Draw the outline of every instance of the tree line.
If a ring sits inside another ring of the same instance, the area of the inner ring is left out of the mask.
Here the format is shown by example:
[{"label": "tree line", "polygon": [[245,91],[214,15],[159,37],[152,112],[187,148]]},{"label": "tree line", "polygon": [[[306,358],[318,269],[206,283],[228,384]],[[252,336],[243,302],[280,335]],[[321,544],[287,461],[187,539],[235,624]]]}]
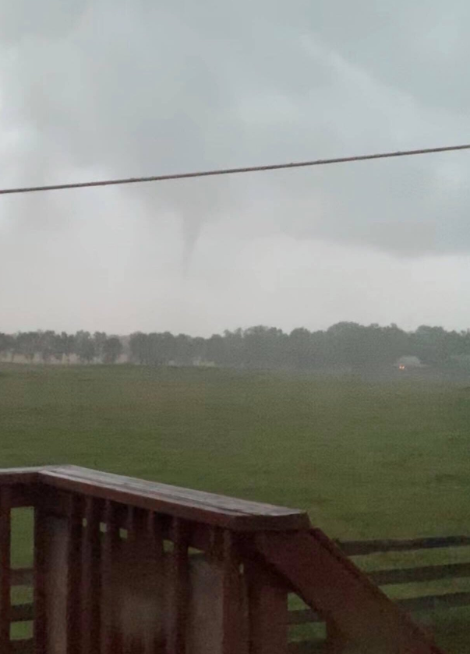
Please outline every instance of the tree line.
[{"label": "tree line", "polygon": [[441,327],[423,326],[408,333],[394,324],[383,327],[376,324],[365,326],[350,322],[340,322],[325,330],[315,331],[299,328],[287,333],[277,328],[259,326],[216,334],[208,338],[190,336],[183,334],[137,332],[125,337],[82,331],[72,334],[49,331],[22,332],[15,334],[0,333],[0,357],[14,361],[17,356],[22,356],[28,361],[41,360],[46,363],[76,360],[82,363],[98,362],[112,364],[122,359],[137,364],[150,366],[211,364],[224,367],[319,369],[342,367],[354,369],[381,368],[390,366],[403,356],[416,356],[425,365],[439,367],[470,366],[470,331],[447,331]]},{"label": "tree line", "polygon": [[9,357],[11,361],[20,356],[31,362],[39,358],[43,363],[70,361],[72,356],[82,363],[91,363],[95,361],[110,364],[116,363],[124,350],[124,345],[122,339],[116,336],[109,336],[103,332],[96,332],[92,334],[86,331],[79,331],[75,334],[69,334],[65,332],[57,333],[53,331],[30,331],[13,334],[0,333],[0,357]]}]

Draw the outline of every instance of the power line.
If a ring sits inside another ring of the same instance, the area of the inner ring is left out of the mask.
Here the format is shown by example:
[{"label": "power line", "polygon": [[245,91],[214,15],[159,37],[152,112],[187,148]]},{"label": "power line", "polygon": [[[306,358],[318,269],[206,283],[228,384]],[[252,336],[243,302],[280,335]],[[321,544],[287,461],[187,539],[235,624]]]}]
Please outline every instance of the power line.
[{"label": "power line", "polygon": [[344,157],[278,164],[220,169],[143,177],[104,180],[74,183],[0,189],[0,195],[38,192],[118,185],[132,184],[148,182],[157,182],[214,176],[228,175],[308,167],[354,162],[378,159],[393,158],[465,150],[470,149],[470,144],[449,146],[412,150],[381,153]]}]

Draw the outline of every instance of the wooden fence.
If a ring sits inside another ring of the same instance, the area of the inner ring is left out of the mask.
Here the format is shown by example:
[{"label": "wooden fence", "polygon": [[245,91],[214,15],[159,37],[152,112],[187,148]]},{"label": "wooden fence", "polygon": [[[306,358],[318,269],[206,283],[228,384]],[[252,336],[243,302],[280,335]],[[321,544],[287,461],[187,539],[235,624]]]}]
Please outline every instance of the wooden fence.
[{"label": "wooden fence", "polygon": [[[346,556],[377,551],[378,543],[335,544],[320,531],[312,528],[304,512],[254,503],[72,467],[0,471],[0,653],[13,654],[284,654],[314,650],[313,639],[298,643],[292,634],[299,624],[322,620],[326,627],[326,638],[321,646],[325,652],[379,652],[385,654],[436,653],[440,651],[400,607],[388,599],[376,584],[395,583],[397,579],[428,579],[431,572],[424,567],[410,571],[398,570],[376,573],[369,578]],[[34,508],[34,560],[33,569],[12,567],[12,516],[19,507]],[[26,637],[20,624],[33,624],[32,638]],[[456,569],[441,565],[438,574],[449,574]],[[27,600],[28,586],[33,589],[33,601]],[[291,608],[296,601],[308,608]],[[387,547],[403,547],[391,542]]]}]

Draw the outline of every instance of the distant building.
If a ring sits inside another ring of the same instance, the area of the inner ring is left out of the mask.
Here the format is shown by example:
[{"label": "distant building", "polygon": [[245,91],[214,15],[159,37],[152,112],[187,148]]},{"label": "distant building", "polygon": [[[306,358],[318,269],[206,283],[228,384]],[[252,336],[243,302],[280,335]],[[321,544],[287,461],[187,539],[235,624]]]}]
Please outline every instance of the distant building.
[{"label": "distant building", "polygon": [[402,356],[395,362],[394,366],[400,370],[412,369],[421,368],[425,367],[417,356]]}]

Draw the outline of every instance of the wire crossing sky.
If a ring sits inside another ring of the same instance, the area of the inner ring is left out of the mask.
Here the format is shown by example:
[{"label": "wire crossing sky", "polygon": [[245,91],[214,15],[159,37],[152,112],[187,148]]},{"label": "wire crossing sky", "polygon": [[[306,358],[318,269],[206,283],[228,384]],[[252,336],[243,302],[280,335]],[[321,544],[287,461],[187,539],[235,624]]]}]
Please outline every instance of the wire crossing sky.
[{"label": "wire crossing sky", "polygon": [[15,194],[84,188],[123,185],[150,182],[158,182],[238,174],[283,170],[346,163],[422,155],[465,150],[470,149],[470,144],[462,144],[464,145],[448,146],[391,152],[352,156],[297,162],[233,168],[217,169],[213,170],[159,175],[155,176],[104,180],[37,186],[12,188],[6,189],[0,189],[0,194]]}]

